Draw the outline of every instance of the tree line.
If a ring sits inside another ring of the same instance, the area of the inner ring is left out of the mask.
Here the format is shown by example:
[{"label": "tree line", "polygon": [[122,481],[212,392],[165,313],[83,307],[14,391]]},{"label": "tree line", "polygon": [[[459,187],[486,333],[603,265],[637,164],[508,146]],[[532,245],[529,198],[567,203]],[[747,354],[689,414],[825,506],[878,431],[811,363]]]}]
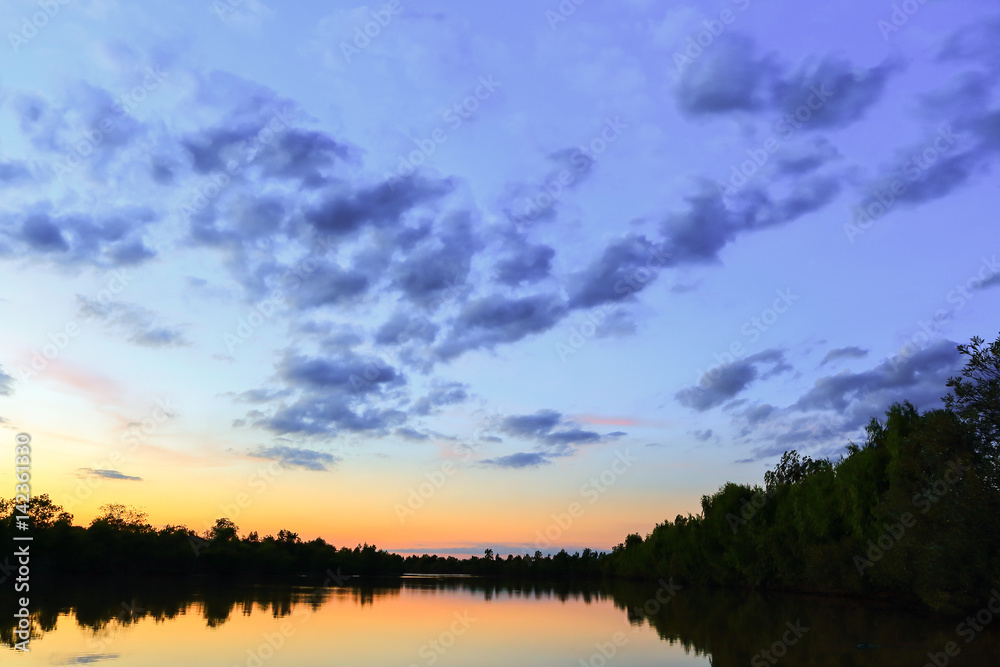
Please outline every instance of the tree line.
[{"label": "tree line", "polygon": [[[185,526],[152,527],[142,511],[119,504],[106,505],[88,527],[73,525],[73,517],[45,494],[33,498],[28,509],[33,539],[32,570],[71,574],[204,574],[251,577],[327,573],[337,576],[427,573],[517,577],[598,577],[648,579],[671,576],[681,584],[910,597],[941,612],[967,607],[1000,582],[1000,337],[990,345],[975,336],[970,344],[957,346],[967,361],[959,376],[949,379],[943,408],[920,413],[908,402],[892,404],[883,420],[871,419],[863,445],[850,444],[840,460],[814,459],[789,450],[759,485],[729,483],[701,499],[701,511],[656,525],[648,535],[630,534],[608,553],[597,551],[495,555],[491,549],[468,559],[430,555],[400,556],[367,544],[337,548],[320,538],[306,541],[287,529],[261,538],[255,531],[241,537],[237,524],[220,517],[211,529],[200,535]],[[0,542],[10,544],[15,530],[15,503],[0,499]]]}]

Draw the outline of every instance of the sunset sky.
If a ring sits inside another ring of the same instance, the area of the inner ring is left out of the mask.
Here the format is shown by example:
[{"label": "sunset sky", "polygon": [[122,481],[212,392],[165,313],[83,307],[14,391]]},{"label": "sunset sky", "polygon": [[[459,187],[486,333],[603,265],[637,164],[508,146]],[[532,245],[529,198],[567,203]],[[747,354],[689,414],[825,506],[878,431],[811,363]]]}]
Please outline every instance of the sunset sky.
[{"label": "sunset sky", "polygon": [[[961,362],[955,344],[997,336],[1000,307],[997,158],[1000,154],[1000,13],[980,1],[795,3],[787,0],[656,2],[394,0],[386,3],[250,0],[10,0],[0,16],[0,440],[31,434],[33,493],[48,493],[85,525],[110,501],[143,507],[153,525],[185,524],[200,531],[224,514],[261,535],[286,528],[342,546],[366,542],[400,552],[477,553],[612,547],[628,534],[700,508],[700,498],[728,480],[756,484],[786,449],[835,458],[894,400],[934,409]],[[13,496],[13,463],[0,468],[4,495]]]}]

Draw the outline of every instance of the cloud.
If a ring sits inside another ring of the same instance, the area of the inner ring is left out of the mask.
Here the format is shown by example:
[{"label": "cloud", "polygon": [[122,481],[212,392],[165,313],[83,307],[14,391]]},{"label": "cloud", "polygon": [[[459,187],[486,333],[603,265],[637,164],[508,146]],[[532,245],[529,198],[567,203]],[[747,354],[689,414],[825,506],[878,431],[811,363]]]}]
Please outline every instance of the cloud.
[{"label": "cloud", "polygon": [[574,446],[591,444],[625,435],[625,433],[619,431],[603,436],[597,432],[583,430],[575,426],[573,422],[564,420],[562,414],[555,410],[545,409],[529,415],[517,415],[505,417],[498,426],[501,431],[512,436],[537,441],[547,457],[572,455]]},{"label": "cloud", "polygon": [[292,294],[297,306],[304,309],[330,305],[341,305],[356,300],[367,292],[370,286],[369,278],[365,274],[352,269],[346,270],[336,264],[328,263],[320,263],[310,274],[307,280],[301,281]]},{"label": "cloud", "polygon": [[415,174],[404,178],[347,191],[343,187],[330,189],[319,204],[306,211],[305,220],[322,234],[341,236],[355,233],[364,226],[385,227],[399,224],[404,214],[419,205],[436,201],[453,189],[454,185],[451,180],[429,180]]},{"label": "cloud", "polygon": [[781,113],[794,115],[802,106],[811,112],[802,129],[838,128],[847,126],[861,119],[866,111],[882,97],[890,75],[899,69],[896,65],[888,63],[870,68],[859,68],[838,57],[830,57],[804,65],[796,73],[774,82],[774,103]]},{"label": "cloud", "polygon": [[319,358],[296,355],[287,356],[281,364],[280,374],[288,383],[314,389],[348,389],[353,392],[362,392],[375,391],[380,385],[400,383],[404,381],[402,376],[396,369],[379,359],[371,359],[345,353],[336,358]]},{"label": "cloud", "polygon": [[472,228],[469,215],[452,215],[435,237],[425,239],[418,248],[409,251],[394,268],[393,284],[414,304],[426,307],[436,301],[440,302],[446,293],[454,294],[465,282],[469,272],[473,256],[481,249],[482,245]]},{"label": "cloud", "polygon": [[0,366],[0,396],[9,396],[13,394],[13,377],[2,370]]},{"label": "cloud", "polygon": [[248,403],[265,403],[288,396],[293,392],[286,388],[284,389],[253,389],[245,391],[238,395],[237,400]]},{"label": "cloud", "polygon": [[[766,379],[774,375],[791,370],[791,366],[785,363],[783,351],[776,349],[770,349],[717,368],[703,375],[698,385],[690,386],[676,393],[675,398],[684,406],[702,412],[722,404],[739,394],[758,378]],[[771,364],[771,369],[762,375],[757,366]]]},{"label": "cloud", "polygon": [[994,287],[1000,286],[1000,272],[993,273],[993,274],[973,287],[976,290],[982,290]]},{"label": "cloud", "polygon": [[633,299],[635,294],[643,289],[655,279],[659,268],[668,264],[663,248],[640,235],[633,235],[607,245],[601,256],[588,267],[571,278],[569,292],[569,307],[574,308],[588,308],[605,303]]},{"label": "cloud", "polygon": [[458,382],[443,382],[432,388],[428,394],[415,402],[412,411],[416,415],[428,415],[433,413],[436,408],[448,405],[460,404],[469,398],[468,390],[469,385]]},{"label": "cloud", "polygon": [[812,387],[786,408],[779,408],[766,404],[746,409],[733,419],[741,437],[747,442],[765,442],[752,450],[753,455],[744,461],[752,461],[777,455],[788,449],[815,450],[823,456],[841,453],[849,438],[863,437],[862,429],[872,417],[880,418],[892,403],[908,401],[921,410],[940,408],[942,394],[948,378],[960,369],[961,357],[952,341],[943,340],[928,346],[911,355],[900,355],[883,361],[868,370],[856,373],[844,372],[818,379]]},{"label": "cloud", "polygon": [[280,434],[291,433],[332,436],[339,431],[385,433],[388,428],[399,425],[406,420],[406,414],[395,408],[378,404],[390,397],[387,393],[403,387],[407,380],[400,371],[380,359],[365,357],[346,351],[330,357],[312,357],[290,353],[279,364],[278,374],[289,389],[298,390],[298,396],[291,403],[281,402],[270,416],[255,418],[253,424]]},{"label": "cloud", "polygon": [[410,428],[400,428],[395,430],[395,434],[407,440],[414,441],[425,441],[431,437],[426,434],[422,433]]},{"label": "cloud", "polygon": [[684,69],[676,93],[678,105],[683,111],[692,116],[741,110],[748,111],[758,110],[767,104],[771,86],[777,70],[772,58],[768,56],[757,59],[752,39],[745,36],[731,34],[716,40],[712,47]]},{"label": "cloud", "polygon": [[9,214],[4,217],[0,239],[6,239],[17,254],[38,256],[65,265],[87,264],[103,268],[110,268],[137,265],[155,256],[155,252],[144,243],[143,229],[159,217],[147,208],[132,208],[100,215],[85,213],[68,213],[56,215],[42,209],[19,215]]},{"label": "cloud", "polygon": [[833,349],[827,352],[820,364],[822,366],[830,362],[840,359],[859,359],[867,356],[868,350],[855,346],[846,347]]},{"label": "cloud", "polygon": [[377,344],[384,345],[402,344],[414,340],[421,341],[425,343],[432,343],[436,337],[440,327],[429,319],[426,315],[400,310],[395,313],[376,331],[374,340]]},{"label": "cloud", "polygon": [[252,450],[247,453],[253,457],[277,461],[287,468],[299,468],[316,471],[327,471],[332,466],[341,461],[341,458],[329,453],[315,450],[285,446],[276,446],[266,447],[260,446],[256,450]]},{"label": "cloud", "polygon": [[522,243],[513,252],[497,262],[495,268],[495,279],[502,284],[515,287],[525,284],[532,284],[550,276],[552,260],[555,254],[554,249],[546,245]]},{"label": "cloud", "polygon": [[841,189],[840,180],[830,176],[814,174],[797,177],[785,197],[773,198],[762,189],[746,186],[739,193],[724,199],[715,183],[704,182],[694,193],[686,197],[687,209],[667,215],[661,226],[664,240],[659,247],[671,266],[717,263],[719,252],[742,233],[759,231],[791,222],[832,202]]},{"label": "cloud", "polygon": [[692,432],[696,440],[703,442],[707,441],[712,438],[714,434],[712,429],[708,429],[706,430],[696,430]]},{"label": "cloud", "polygon": [[101,301],[78,295],[79,311],[82,316],[104,321],[111,328],[117,329],[127,334],[129,342],[148,347],[167,347],[186,346],[191,344],[178,328],[156,325],[157,316],[151,311],[139,305],[116,301]]},{"label": "cloud", "polygon": [[994,17],[989,19],[970,24],[952,34],[945,42],[938,54],[939,61],[971,61],[984,65],[991,70],[1000,70],[1000,21]]},{"label": "cloud", "polygon": [[[806,130],[843,127],[859,120],[883,95],[889,76],[898,68],[890,63],[870,68],[859,68],[838,57],[829,57],[809,62],[790,74],[772,55],[757,56],[754,41],[745,35],[729,34],[721,37],[697,59],[684,68],[676,90],[677,103],[681,110],[691,117],[737,112],[770,112],[784,116],[806,110],[797,117],[796,126]],[[799,123],[807,113],[807,122]]]},{"label": "cloud", "polygon": [[540,453],[519,452],[513,454],[494,458],[481,460],[480,463],[493,467],[519,469],[553,463],[545,455]]},{"label": "cloud", "polygon": [[543,436],[562,422],[562,414],[553,410],[540,410],[532,415],[522,415],[506,417],[503,421],[501,427],[504,432],[517,437],[534,438]]},{"label": "cloud", "polygon": [[[560,447],[579,444],[588,444],[600,441],[603,437],[595,432],[578,429],[568,429],[570,430],[552,432],[544,436],[542,440],[545,444]],[[615,432],[604,437],[618,437],[624,434],[623,432]]]},{"label": "cloud", "polygon": [[493,349],[497,344],[516,342],[532,334],[543,332],[551,328],[563,318],[567,311],[566,306],[555,296],[541,294],[511,298],[498,294],[470,301],[463,307],[443,342],[437,348],[437,355],[444,360],[450,360],[467,351],[480,348]]},{"label": "cloud", "polygon": [[53,655],[51,664],[58,665],[81,665],[94,663],[107,660],[117,660],[121,654],[111,653],[85,653],[87,654],[71,655],[63,657],[58,654]]},{"label": "cloud", "polygon": [[864,209],[872,206],[872,201],[888,187],[903,185],[902,191],[895,193],[896,200],[905,205],[917,205],[944,197],[958,190],[976,176],[990,169],[1000,154],[1000,132],[997,121],[1000,111],[990,105],[997,92],[998,59],[1000,55],[1000,22],[994,19],[980,22],[957,31],[950,36],[939,54],[939,62],[948,65],[958,64],[963,68],[921,100],[920,109],[922,116],[932,123],[921,138],[896,152],[893,162],[881,170],[879,175],[862,185],[862,195],[865,199]]},{"label": "cloud", "polygon": [[798,410],[833,410],[843,413],[851,403],[862,401],[889,391],[911,388],[931,382],[942,388],[949,374],[956,370],[960,356],[956,349],[956,344],[950,341],[940,341],[909,356],[900,355],[881,363],[871,370],[855,373],[843,373],[818,379],[813,388],[800,397],[793,407]]},{"label": "cloud", "polygon": [[0,182],[3,186],[21,184],[35,179],[26,163],[8,159],[0,158]]},{"label": "cloud", "polygon": [[79,468],[80,473],[78,476],[82,478],[99,478],[116,480],[137,481],[142,481],[142,477],[126,475],[116,470],[84,468]]}]

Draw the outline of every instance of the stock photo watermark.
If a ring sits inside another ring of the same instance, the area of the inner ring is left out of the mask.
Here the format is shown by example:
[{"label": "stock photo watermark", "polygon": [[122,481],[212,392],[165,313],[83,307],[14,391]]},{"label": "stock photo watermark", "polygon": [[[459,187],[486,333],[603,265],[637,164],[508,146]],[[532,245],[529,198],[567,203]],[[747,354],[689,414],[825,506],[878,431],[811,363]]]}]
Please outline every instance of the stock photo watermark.
[{"label": "stock photo watermark", "polygon": [[[18,531],[12,538],[15,549],[13,554],[17,567],[14,588],[14,592],[25,594],[30,592],[30,543],[34,538],[29,534],[30,526],[29,510],[31,499],[31,481],[32,439],[28,433],[20,433],[15,436],[14,456],[15,498],[14,510],[20,514],[12,513],[14,521],[13,526]],[[18,621],[13,633],[21,641],[14,643],[14,651],[29,652],[31,623],[30,598],[25,595],[17,599],[16,612],[13,616]]]},{"label": "stock photo watermark", "polygon": [[926,146],[910,156],[900,168],[905,178],[900,177],[894,178],[886,184],[877,186],[867,200],[855,207],[852,222],[844,224],[843,228],[848,241],[853,245],[857,238],[874,226],[875,222],[889,213],[902,196],[908,192],[911,185],[921,180],[932,166],[956,145],[958,138],[953,134],[951,126],[939,129],[936,136]]},{"label": "stock photo watermark", "polygon": [[[590,505],[595,503],[639,460],[627,450],[617,452],[614,461],[605,469],[581,485],[578,495]],[[535,546],[539,549],[547,548],[560,539],[566,531],[570,529],[575,522],[586,513],[586,507],[580,502],[574,501],[569,504],[564,512],[551,514],[552,521],[544,530],[536,530],[536,537]]]},{"label": "stock photo watermark", "polygon": [[489,100],[502,85],[490,75],[480,75],[476,84],[467,95],[444,110],[441,117],[448,127],[438,126],[425,137],[412,139],[415,148],[407,153],[399,155],[395,172],[385,171],[384,177],[391,190],[395,190],[404,179],[415,173],[418,168],[426,163],[449,138],[449,133],[457,130],[480,110],[482,104]]},{"label": "stock photo watermark", "polygon": [[577,146],[569,161],[575,170],[563,169],[542,183],[535,194],[523,199],[520,212],[509,214],[510,220],[516,224],[525,224],[536,219],[558,202],[563,195],[578,183],[582,175],[589,171],[610,146],[619,140],[623,133],[630,126],[617,117],[605,119],[603,129],[594,137],[584,144]]},{"label": "stock photo watermark", "polygon": [[12,31],[8,32],[8,40],[14,53],[16,54],[50,24],[53,19],[60,14],[63,7],[69,4],[73,0],[39,0],[35,3],[40,9],[29,16],[22,16],[20,27],[17,32]]}]

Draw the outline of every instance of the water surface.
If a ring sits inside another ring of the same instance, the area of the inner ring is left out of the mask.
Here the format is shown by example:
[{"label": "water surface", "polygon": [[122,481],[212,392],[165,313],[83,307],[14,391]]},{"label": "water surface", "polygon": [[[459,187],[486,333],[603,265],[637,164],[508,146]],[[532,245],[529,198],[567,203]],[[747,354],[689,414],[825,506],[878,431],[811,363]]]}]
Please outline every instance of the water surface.
[{"label": "water surface", "polygon": [[[409,577],[398,580],[351,580],[341,586],[322,586],[317,581],[250,586],[193,581],[68,582],[34,594],[30,654],[8,652],[3,664],[34,665],[250,666],[391,665],[405,666],[618,665],[626,666],[761,665],[922,665],[953,640],[960,653],[948,659],[948,665],[997,665],[1000,654],[1000,617],[971,638],[956,631],[961,618],[942,617],[875,603],[796,595],[775,595],[679,588],[666,579],[660,585],[500,583],[485,579]],[[2,626],[3,640],[10,647],[12,638],[10,625]]]}]

